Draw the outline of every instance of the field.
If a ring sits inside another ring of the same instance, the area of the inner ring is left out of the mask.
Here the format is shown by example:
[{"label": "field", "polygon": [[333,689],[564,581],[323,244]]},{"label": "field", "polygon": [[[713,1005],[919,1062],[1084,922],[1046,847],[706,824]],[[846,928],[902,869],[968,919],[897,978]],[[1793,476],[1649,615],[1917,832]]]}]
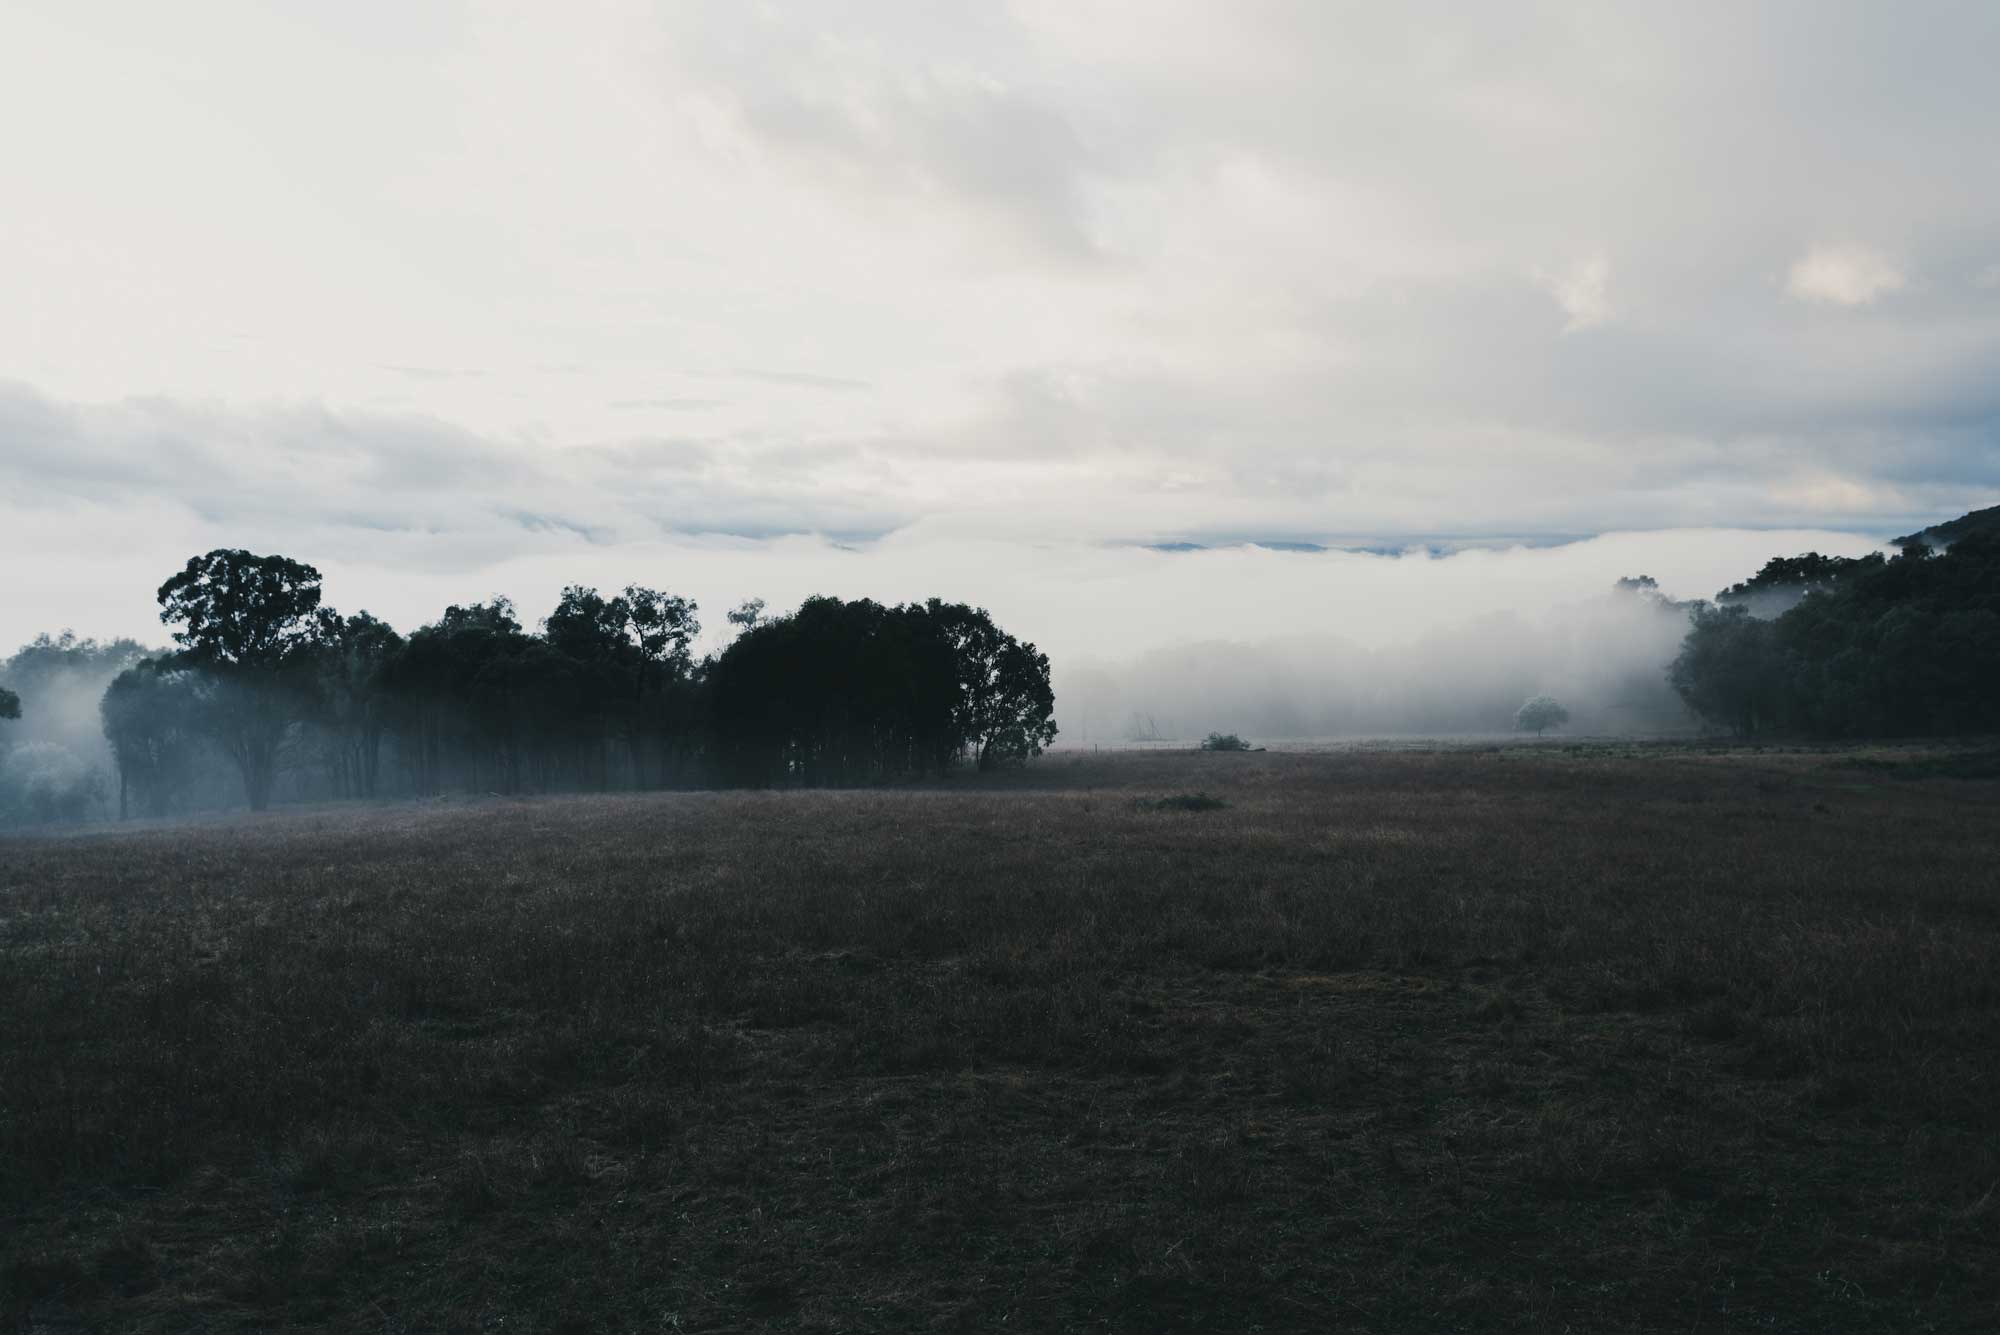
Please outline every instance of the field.
[{"label": "field", "polygon": [[1022,771],[919,790],[693,793],[293,809],[254,819],[0,842],[0,1330],[707,1331],[741,1330],[1990,1331],[2000,1300],[2000,776],[1994,753],[1516,746],[1326,753],[1053,755]]}]

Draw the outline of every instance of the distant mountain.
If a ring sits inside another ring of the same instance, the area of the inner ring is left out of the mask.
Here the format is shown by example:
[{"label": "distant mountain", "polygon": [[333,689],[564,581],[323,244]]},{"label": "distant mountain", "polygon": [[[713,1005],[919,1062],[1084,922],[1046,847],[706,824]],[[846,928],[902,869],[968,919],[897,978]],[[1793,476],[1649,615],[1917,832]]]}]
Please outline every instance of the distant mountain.
[{"label": "distant mountain", "polygon": [[1944,548],[1974,533],[2000,532],[2000,505],[1964,514],[1959,518],[1936,525],[1913,534],[1893,539],[1891,544],[1897,548],[1921,542],[1934,548]]}]

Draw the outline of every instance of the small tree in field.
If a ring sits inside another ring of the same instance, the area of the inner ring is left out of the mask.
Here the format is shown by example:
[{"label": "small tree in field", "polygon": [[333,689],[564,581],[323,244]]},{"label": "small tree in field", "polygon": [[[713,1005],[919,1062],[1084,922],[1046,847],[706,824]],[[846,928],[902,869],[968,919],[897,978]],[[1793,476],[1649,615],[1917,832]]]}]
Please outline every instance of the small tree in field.
[{"label": "small tree in field", "polygon": [[1569,720],[1568,711],[1550,696],[1540,695],[1526,701],[1517,713],[1516,724],[1518,730],[1530,730],[1539,736],[1548,728],[1564,726]]}]

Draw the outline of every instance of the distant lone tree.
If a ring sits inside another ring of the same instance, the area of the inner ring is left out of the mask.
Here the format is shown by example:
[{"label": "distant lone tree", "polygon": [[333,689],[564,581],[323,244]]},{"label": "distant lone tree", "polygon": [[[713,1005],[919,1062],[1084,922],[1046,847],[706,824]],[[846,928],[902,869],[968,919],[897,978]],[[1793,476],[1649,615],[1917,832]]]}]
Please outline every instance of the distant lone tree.
[{"label": "distant lone tree", "polygon": [[1569,718],[1567,710],[1551,697],[1546,695],[1540,695],[1527,700],[1516,714],[1516,726],[1518,730],[1529,730],[1540,736],[1547,728],[1565,725]]},{"label": "distant lone tree", "polygon": [[178,626],[173,638],[181,647],[166,666],[197,670],[205,681],[199,716],[201,726],[239,768],[251,809],[262,810],[270,803],[280,748],[292,726],[310,713],[311,671],[317,648],[337,631],[338,619],[321,609],[321,574],[314,567],[279,556],[259,556],[243,550],[218,549],[192,559],[157,591],[162,623]]},{"label": "distant lone tree", "polygon": [[1234,733],[1227,734],[1212,732],[1201,743],[1201,750],[1212,752],[1245,752],[1251,749],[1250,743]]}]

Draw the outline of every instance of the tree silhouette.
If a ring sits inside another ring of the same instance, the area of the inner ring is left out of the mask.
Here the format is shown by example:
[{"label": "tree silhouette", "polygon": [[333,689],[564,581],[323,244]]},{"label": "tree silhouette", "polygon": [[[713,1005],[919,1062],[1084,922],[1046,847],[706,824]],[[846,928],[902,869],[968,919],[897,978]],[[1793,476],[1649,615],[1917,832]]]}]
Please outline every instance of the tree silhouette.
[{"label": "tree silhouette", "polygon": [[322,753],[334,797],[374,797],[379,790],[382,742],[390,724],[392,707],[386,674],[405,641],[394,629],[365,610],[343,621],[331,617],[316,645],[314,681],[315,720],[324,734]]},{"label": "tree silhouette", "polygon": [[1548,727],[1558,727],[1568,723],[1568,711],[1551,696],[1539,695],[1525,702],[1516,713],[1516,729],[1533,731],[1539,737]]},{"label": "tree silhouette", "polygon": [[19,719],[21,715],[19,697],[12,691],[5,688],[0,688],[0,719]]},{"label": "tree silhouette", "polygon": [[963,741],[972,747],[978,768],[989,769],[1004,761],[1019,761],[1039,754],[1056,735],[1048,659],[1031,644],[1023,644],[997,627],[985,609],[931,599],[925,607],[951,643],[955,656],[960,691],[959,726]]},{"label": "tree silhouette", "polygon": [[126,819],[134,796],[149,816],[166,816],[175,791],[186,780],[198,746],[199,698],[192,673],[171,668],[156,660],[145,660],[113,678],[100,702],[100,718],[118,772],[120,821]]},{"label": "tree silhouette", "polygon": [[192,559],[157,591],[163,624],[176,625],[173,665],[197,670],[202,676],[198,691],[200,725],[238,767],[251,809],[264,810],[270,801],[279,750],[291,728],[311,711],[310,665],[317,645],[336,634],[337,616],[321,610],[320,573],[311,566],[280,556],[258,556],[239,549],[218,549]]},{"label": "tree silhouette", "polygon": [[1718,606],[1701,603],[1690,612],[1690,630],[1668,671],[1669,682],[1693,711],[1705,719],[1725,724],[1739,737],[1751,737],[1776,722],[1782,704],[1783,670],[1771,623],[1755,618],[1743,605]]}]

